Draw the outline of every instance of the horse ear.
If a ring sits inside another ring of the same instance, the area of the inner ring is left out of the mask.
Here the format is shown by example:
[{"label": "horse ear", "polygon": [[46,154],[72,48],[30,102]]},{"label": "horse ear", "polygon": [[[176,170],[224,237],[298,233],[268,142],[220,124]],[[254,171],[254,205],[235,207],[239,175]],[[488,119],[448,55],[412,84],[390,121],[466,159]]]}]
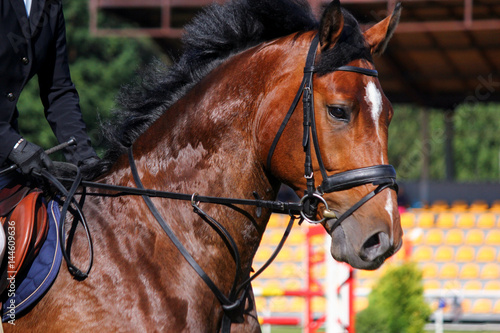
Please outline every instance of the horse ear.
[{"label": "horse ear", "polygon": [[324,12],[320,22],[319,33],[319,37],[321,48],[321,50],[325,50],[331,48],[337,41],[342,31],[344,24],[344,19],[340,5],[339,0],[333,0],[327,7]]},{"label": "horse ear", "polygon": [[401,3],[397,3],[393,12],[391,16],[386,18],[369,29],[364,32],[364,37],[370,48],[373,55],[379,55],[383,53],[388,43],[394,32],[399,21],[402,7],[401,8]]}]

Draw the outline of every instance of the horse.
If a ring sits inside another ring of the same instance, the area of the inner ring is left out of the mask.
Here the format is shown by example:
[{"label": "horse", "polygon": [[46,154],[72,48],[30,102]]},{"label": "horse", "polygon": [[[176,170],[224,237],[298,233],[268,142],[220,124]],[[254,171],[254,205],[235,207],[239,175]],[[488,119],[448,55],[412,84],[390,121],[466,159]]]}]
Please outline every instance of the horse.
[{"label": "horse", "polygon": [[[272,209],[238,204],[217,204],[199,202],[197,195],[275,201],[281,184],[287,184],[303,199],[302,206],[309,206],[309,211],[301,213],[306,220],[322,224],[331,237],[331,253],[334,258],[361,269],[375,269],[402,246],[402,232],[394,186],[377,187],[377,182],[359,181],[367,173],[387,172],[387,149],[388,129],[393,110],[377,79],[372,57],[383,52],[399,21],[400,7],[384,20],[362,33],[357,20],[335,0],[327,6],[318,23],[305,0],[238,0],[208,7],[186,29],[184,53],[170,69],[155,63],[145,73],[142,80],[125,89],[118,97],[120,104],[112,121],[106,126],[111,146],[99,168],[106,172],[97,179],[98,183],[133,188],[138,186],[131,168],[135,163],[138,177],[146,189],[193,194],[191,202],[151,197],[152,203],[189,254],[224,295],[231,293],[235,271],[240,271],[236,283],[241,283],[251,275],[252,264]],[[64,332],[87,331],[120,332],[216,332],[222,329],[226,309],[168,237],[140,196],[98,196],[111,190],[94,189],[89,191],[84,207],[94,245],[94,265],[87,279],[78,282],[63,268],[45,296],[28,313],[16,318],[15,325],[3,324],[6,332]],[[240,321],[231,321],[231,332],[260,332],[252,291],[248,286]],[[87,261],[88,250],[84,232],[78,228],[71,247],[72,261],[82,264]],[[239,268],[227,240],[201,216],[192,210],[202,210],[229,233],[239,251]],[[306,106],[296,102],[296,111],[286,114],[295,96],[307,94],[314,110],[313,119],[304,130]],[[338,182],[354,180],[354,184],[333,190],[317,191],[312,175],[324,174],[322,186],[335,187]],[[315,86],[303,87],[304,67],[308,60],[307,81]],[[357,205],[335,228],[335,217],[349,212]],[[304,157],[308,162],[309,171],[304,171]]]}]

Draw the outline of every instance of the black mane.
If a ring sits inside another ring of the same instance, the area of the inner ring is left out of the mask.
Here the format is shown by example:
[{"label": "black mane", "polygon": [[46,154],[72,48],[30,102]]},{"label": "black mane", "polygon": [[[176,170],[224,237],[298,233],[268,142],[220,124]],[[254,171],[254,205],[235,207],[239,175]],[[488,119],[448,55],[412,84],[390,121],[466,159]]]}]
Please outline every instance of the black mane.
[{"label": "black mane", "polygon": [[[208,7],[185,28],[186,32],[183,38],[184,52],[178,61],[173,66],[168,67],[158,61],[150,65],[143,75],[139,84],[124,88],[117,98],[119,106],[113,113],[112,120],[103,126],[108,143],[108,150],[100,166],[100,171],[104,172],[155,121],[171,106],[184,95],[205,76],[229,57],[260,43],[301,31],[309,31],[317,28],[318,24],[307,1],[303,0],[235,0],[222,5],[215,4]],[[361,48],[353,47],[339,53],[338,48],[334,47],[331,51],[333,61],[320,60],[319,67],[322,73],[349,62],[354,57],[366,57],[365,53]],[[345,17],[346,26],[351,27],[341,36],[344,46],[353,41],[360,45],[358,41],[364,41],[356,20],[349,14]]]}]

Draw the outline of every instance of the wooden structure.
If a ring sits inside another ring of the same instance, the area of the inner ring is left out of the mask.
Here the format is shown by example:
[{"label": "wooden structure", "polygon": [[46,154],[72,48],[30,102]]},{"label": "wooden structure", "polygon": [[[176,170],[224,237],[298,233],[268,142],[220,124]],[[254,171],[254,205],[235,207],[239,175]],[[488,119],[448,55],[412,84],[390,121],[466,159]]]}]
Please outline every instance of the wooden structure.
[{"label": "wooden structure", "polygon": [[[496,0],[402,0],[403,12],[401,22],[384,56],[375,60],[385,92],[392,102],[415,103],[425,106],[452,109],[458,104],[500,100],[500,3]],[[90,0],[90,28],[92,33],[98,36],[109,35],[118,35],[131,37],[145,35],[153,37],[168,51],[175,53],[180,45],[179,40],[183,32],[182,28],[202,7],[214,2],[221,3],[225,0]],[[342,0],[342,5],[352,12],[356,18],[368,26],[378,21],[387,15],[397,2],[393,0]],[[326,0],[309,0],[315,12],[319,13]],[[113,24],[112,16],[118,16],[128,24]]]}]

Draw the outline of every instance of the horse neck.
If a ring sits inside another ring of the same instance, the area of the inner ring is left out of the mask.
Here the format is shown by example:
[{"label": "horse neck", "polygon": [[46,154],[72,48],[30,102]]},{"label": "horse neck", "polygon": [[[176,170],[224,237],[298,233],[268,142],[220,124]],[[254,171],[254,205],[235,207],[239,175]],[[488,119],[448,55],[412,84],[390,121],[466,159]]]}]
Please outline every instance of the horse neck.
[{"label": "horse neck", "polygon": [[[152,125],[134,144],[134,153],[140,175],[145,187],[160,190],[214,196],[252,199],[255,191],[262,199],[271,200],[276,198],[279,183],[269,178],[264,169],[266,152],[262,152],[262,137],[272,140],[271,134],[260,133],[263,127],[263,114],[276,111],[280,113],[273,121],[280,122],[288,106],[280,105],[284,110],[275,110],[267,104],[269,95],[276,95],[275,91],[285,83],[277,64],[285,65],[292,60],[286,58],[285,43],[272,43],[266,47],[256,47],[233,57],[214,70]],[[198,251],[200,257],[213,262],[222,281],[230,281],[233,270],[229,269],[234,263],[219,235],[204,223],[193,212],[189,202],[181,203],[171,200],[163,200],[161,208],[169,224],[176,228],[177,234],[196,259]],[[260,217],[252,206],[234,208],[218,205],[201,204],[201,208],[222,224],[235,240],[241,255],[243,275],[249,274],[252,260],[264,232],[270,213],[266,209]],[[133,183],[124,160],[123,169],[116,172],[124,183]],[[284,89],[296,90],[300,82],[298,78]],[[271,127],[273,132],[280,126],[273,123]],[[212,250],[207,251],[208,243]]]}]

